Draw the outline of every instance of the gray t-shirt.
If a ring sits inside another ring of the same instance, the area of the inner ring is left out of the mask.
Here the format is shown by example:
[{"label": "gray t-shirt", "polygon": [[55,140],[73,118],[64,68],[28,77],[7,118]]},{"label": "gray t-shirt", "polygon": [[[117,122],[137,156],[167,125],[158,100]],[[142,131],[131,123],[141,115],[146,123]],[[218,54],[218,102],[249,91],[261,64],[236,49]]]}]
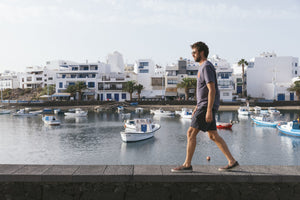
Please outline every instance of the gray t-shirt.
[{"label": "gray t-shirt", "polygon": [[215,69],[212,63],[208,61],[206,61],[199,67],[197,77],[197,105],[198,109],[201,109],[203,107],[207,107],[208,103],[208,95],[209,89],[208,91],[207,83],[212,82],[214,82],[216,91],[215,100],[213,105],[213,109],[216,111],[218,110],[220,102],[220,92],[219,92],[217,80],[216,73]]}]

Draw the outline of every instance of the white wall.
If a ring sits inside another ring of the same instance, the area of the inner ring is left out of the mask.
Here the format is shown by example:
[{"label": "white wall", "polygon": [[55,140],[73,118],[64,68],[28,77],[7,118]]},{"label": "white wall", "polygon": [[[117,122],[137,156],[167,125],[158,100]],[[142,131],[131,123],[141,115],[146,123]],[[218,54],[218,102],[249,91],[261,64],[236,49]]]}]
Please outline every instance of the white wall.
[{"label": "white wall", "polygon": [[[272,57],[256,57],[254,62],[254,66],[252,68],[248,67],[247,72],[247,94],[252,97],[259,98],[263,98],[271,100],[276,99],[277,101],[277,94],[285,90],[290,86],[292,82],[292,78],[299,76],[299,72],[300,72],[298,64],[298,58],[293,57],[289,56],[283,57],[277,57],[273,55]],[[289,101],[289,96],[285,99]]]}]

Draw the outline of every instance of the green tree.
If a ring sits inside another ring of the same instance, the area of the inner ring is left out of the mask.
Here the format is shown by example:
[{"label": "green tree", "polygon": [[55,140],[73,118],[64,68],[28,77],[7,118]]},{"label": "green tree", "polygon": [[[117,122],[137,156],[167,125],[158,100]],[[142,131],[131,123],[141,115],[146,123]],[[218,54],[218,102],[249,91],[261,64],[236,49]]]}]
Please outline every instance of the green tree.
[{"label": "green tree", "polygon": [[299,96],[300,98],[300,81],[296,81],[291,85],[292,86],[287,89],[289,90],[287,91],[296,92],[297,99],[300,100]]},{"label": "green tree", "polygon": [[140,96],[141,92],[144,88],[144,86],[140,84],[136,85],[135,84],[134,89],[137,91],[138,95],[138,100],[140,100]]},{"label": "green tree", "polygon": [[84,81],[79,81],[75,83],[76,92],[80,93],[79,94],[79,99],[77,100],[81,101],[82,97],[82,90],[86,89],[87,87]]},{"label": "green tree", "polygon": [[196,98],[197,92],[197,79],[195,78],[191,78],[191,86],[192,84],[191,88],[194,88],[194,98],[196,101],[197,96]]},{"label": "green tree", "polygon": [[128,81],[124,84],[123,91],[124,91],[129,93],[130,95],[130,101],[132,101],[132,94],[135,90],[135,88],[136,82],[134,81]]},{"label": "green tree", "polygon": [[46,95],[51,95],[55,93],[56,85],[55,84],[53,85],[48,85],[42,89],[41,94],[40,92],[39,96]]},{"label": "green tree", "polygon": [[245,96],[245,79],[244,81],[245,77],[245,73],[244,69],[245,65],[248,66],[248,62],[244,59],[241,59],[238,63],[239,66],[242,66],[242,96]]},{"label": "green tree", "polygon": [[196,78],[183,78],[181,82],[177,84],[177,87],[180,88],[184,88],[185,94],[185,100],[188,100],[189,90],[190,89],[196,87],[193,84],[195,83],[194,79]]},{"label": "green tree", "polygon": [[79,98],[78,99],[76,99],[80,101],[82,96],[82,90],[86,89],[87,87],[84,81],[79,81],[74,84],[76,85],[69,85],[66,90],[69,93],[74,97],[77,91],[79,95],[78,94]]}]

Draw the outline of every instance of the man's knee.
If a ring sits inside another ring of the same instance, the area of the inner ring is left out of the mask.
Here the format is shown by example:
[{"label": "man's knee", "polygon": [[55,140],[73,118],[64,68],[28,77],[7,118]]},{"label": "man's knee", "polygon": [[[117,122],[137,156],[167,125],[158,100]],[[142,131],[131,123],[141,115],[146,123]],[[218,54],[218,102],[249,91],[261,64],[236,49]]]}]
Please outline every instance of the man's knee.
[{"label": "man's knee", "polygon": [[208,131],[208,135],[209,137],[212,141],[216,141],[219,136],[217,131],[216,130],[214,131]]},{"label": "man's knee", "polygon": [[187,132],[187,137],[189,140],[194,139],[195,139],[199,131],[198,129],[190,127]]}]

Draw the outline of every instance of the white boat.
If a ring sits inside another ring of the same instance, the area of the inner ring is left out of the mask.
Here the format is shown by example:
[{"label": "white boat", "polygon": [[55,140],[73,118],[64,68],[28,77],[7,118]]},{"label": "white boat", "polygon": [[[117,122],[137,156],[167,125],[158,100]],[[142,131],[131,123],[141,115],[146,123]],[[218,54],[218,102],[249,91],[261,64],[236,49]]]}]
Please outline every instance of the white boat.
[{"label": "white boat", "polygon": [[143,108],[139,107],[138,106],[135,110],[136,113],[143,113]]},{"label": "white boat", "polygon": [[287,122],[287,124],[281,124],[281,123],[277,125],[277,129],[284,134],[291,136],[293,136],[300,137],[300,126],[299,121],[295,120],[293,121]]},{"label": "white boat", "polygon": [[11,112],[11,110],[9,110],[1,109],[0,111],[0,115],[3,114],[10,114]]},{"label": "white boat", "polygon": [[192,117],[193,110],[192,109],[182,108],[182,110],[180,111],[175,111],[175,114],[177,114],[181,116],[181,118],[191,119]]},{"label": "white boat", "polygon": [[122,106],[118,106],[117,108],[117,112],[121,112],[124,111],[124,107]]},{"label": "white boat", "polygon": [[239,106],[238,113],[240,115],[250,115],[252,113],[249,108],[250,107],[242,106],[240,108]]},{"label": "white boat", "polygon": [[280,124],[280,121],[276,121],[268,114],[262,114],[258,116],[251,116],[252,121],[256,124],[259,125],[263,126],[276,127],[279,122]]},{"label": "white boat", "polygon": [[170,111],[166,111],[160,108],[161,109],[155,110],[151,110],[150,108],[150,113],[158,116],[174,116],[175,114],[175,113]]},{"label": "white boat", "polygon": [[13,116],[25,116],[29,117],[33,116],[37,116],[37,114],[33,113],[29,113],[25,112],[25,109],[22,109],[20,110],[15,113],[13,113]]},{"label": "white boat", "polygon": [[254,107],[254,112],[255,114],[259,114],[261,111],[261,107],[257,106]]},{"label": "white boat", "polygon": [[37,114],[42,114],[43,112],[43,110],[39,110],[35,111],[31,111],[28,113],[39,115]]},{"label": "white boat", "polygon": [[139,119],[129,120],[127,124],[129,126],[127,127],[126,125],[125,131],[120,132],[122,140],[125,142],[132,142],[139,141],[143,140],[148,139],[154,136],[155,131],[159,130],[160,129],[160,125],[158,124],[154,124],[152,120],[153,119],[148,118],[146,119]]},{"label": "white boat", "polygon": [[280,111],[276,110],[276,108],[274,107],[269,107],[268,109],[268,113],[272,115],[272,116],[276,116],[280,115]]},{"label": "white boat", "polygon": [[42,119],[46,125],[55,126],[57,126],[61,124],[60,120],[58,120],[56,116],[51,115],[47,115],[42,118]]},{"label": "white boat", "polygon": [[86,111],[81,110],[83,109],[77,108],[76,107],[75,112],[68,112],[64,113],[65,116],[72,117],[83,117],[87,116],[88,112]]},{"label": "white boat", "polygon": [[57,108],[58,109],[53,109],[55,115],[56,113],[56,115],[59,114],[61,111],[61,109]]}]

